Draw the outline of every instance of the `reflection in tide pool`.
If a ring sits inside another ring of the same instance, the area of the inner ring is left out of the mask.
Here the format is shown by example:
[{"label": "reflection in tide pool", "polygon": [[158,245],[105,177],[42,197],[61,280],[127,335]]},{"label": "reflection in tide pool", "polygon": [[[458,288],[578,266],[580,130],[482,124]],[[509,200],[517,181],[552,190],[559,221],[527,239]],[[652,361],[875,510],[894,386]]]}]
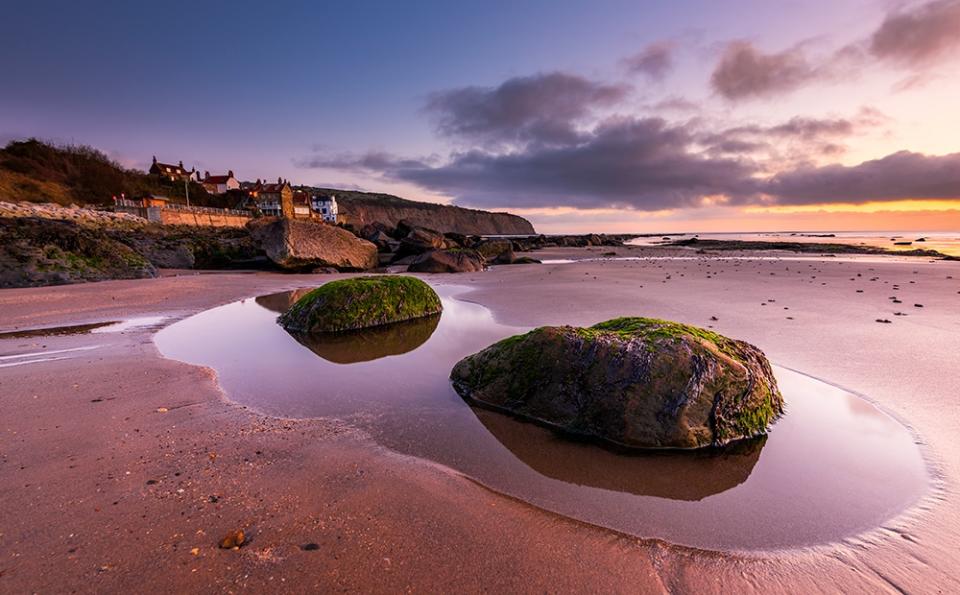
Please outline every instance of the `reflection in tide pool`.
[{"label": "reflection in tide pool", "polygon": [[287,417],[337,416],[351,420],[388,448],[448,465],[495,489],[564,515],[640,536],[707,548],[750,549],[802,546],[836,540],[875,527],[918,500],[926,489],[926,469],[909,431],[862,399],[798,373],[775,367],[788,410],[769,436],[717,451],[625,453],[563,438],[546,429],[492,411],[470,407],[453,391],[447,375],[455,362],[501,338],[527,330],[498,324],[485,307],[452,298],[456,288],[440,287],[444,314],[409,326],[371,332],[293,338],[274,321],[297,295],[277,294],[215,308],[172,325],[156,335],[156,343],[165,356],[217,369],[221,385],[232,400],[272,415]]}]

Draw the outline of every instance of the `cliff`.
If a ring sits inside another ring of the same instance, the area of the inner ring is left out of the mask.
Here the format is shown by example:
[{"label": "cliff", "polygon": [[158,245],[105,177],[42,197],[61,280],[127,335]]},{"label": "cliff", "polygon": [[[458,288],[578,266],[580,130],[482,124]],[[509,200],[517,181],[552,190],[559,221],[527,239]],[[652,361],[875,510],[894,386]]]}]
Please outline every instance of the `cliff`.
[{"label": "cliff", "polygon": [[446,233],[453,232],[468,235],[531,235],[535,233],[532,224],[522,217],[508,213],[483,211],[453,206],[407,200],[392,195],[328,189],[322,189],[336,196],[343,222],[359,228],[368,223],[380,222],[394,228],[400,220],[407,220],[414,224]]}]

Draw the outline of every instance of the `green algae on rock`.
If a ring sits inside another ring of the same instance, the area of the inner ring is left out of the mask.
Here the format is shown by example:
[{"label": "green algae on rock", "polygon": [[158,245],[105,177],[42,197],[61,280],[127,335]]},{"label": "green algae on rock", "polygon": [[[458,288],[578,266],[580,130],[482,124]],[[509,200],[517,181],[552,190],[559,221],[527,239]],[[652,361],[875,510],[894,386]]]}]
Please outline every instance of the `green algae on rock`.
[{"label": "green algae on rock", "polygon": [[362,277],[332,281],[304,295],[285,313],[277,320],[287,331],[308,333],[347,331],[384,325],[436,315],[442,311],[441,299],[429,285],[414,277],[385,275]]},{"label": "green algae on rock", "polygon": [[717,446],[766,433],[770,424],[783,412],[783,400],[765,355],[756,347],[698,327],[656,319],[631,317],[614,319],[589,327],[542,327],[525,334],[510,337],[458,362],[451,373],[454,388],[466,399],[577,435],[630,447],[695,448]]}]

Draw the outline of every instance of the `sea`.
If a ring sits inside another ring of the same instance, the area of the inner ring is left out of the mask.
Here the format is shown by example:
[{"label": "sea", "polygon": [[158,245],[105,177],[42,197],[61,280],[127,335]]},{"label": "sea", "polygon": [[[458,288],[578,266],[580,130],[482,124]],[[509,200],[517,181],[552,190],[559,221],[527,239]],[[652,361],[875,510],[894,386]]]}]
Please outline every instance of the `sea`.
[{"label": "sea", "polygon": [[874,246],[896,251],[923,249],[935,250],[948,255],[960,257],[960,231],[952,232],[882,231],[875,232],[853,231],[819,231],[813,232],[790,231],[786,232],[751,232],[697,233],[652,235],[646,234],[627,243],[635,245],[656,245],[668,238],[672,240],[687,239],[695,236],[702,239],[754,241],[776,241],[822,243],[836,243]]}]

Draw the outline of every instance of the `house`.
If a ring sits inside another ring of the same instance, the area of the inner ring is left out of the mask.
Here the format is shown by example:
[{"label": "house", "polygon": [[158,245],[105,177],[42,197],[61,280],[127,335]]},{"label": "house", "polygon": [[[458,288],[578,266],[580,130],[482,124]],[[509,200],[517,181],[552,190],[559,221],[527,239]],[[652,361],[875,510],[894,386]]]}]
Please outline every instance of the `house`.
[{"label": "house", "polygon": [[317,194],[311,195],[310,206],[314,213],[326,222],[335,224],[338,220],[338,207],[335,195]]},{"label": "house", "polygon": [[170,199],[164,196],[149,194],[151,195],[145,195],[141,200],[141,205],[148,208],[152,207],[165,208],[170,201]]},{"label": "house", "polygon": [[262,215],[294,218],[293,191],[288,181],[279,178],[277,183],[263,183],[258,180],[256,184],[248,190],[248,198],[244,207],[259,211]]},{"label": "house", "polygon": [[204,177],[201,182],[207,191],[212,194],[222,195],[231,190],[236,190],[240,189],[240,182],[235,178],[232,169],[225,175],[217,175],[211,176],[209,171],[204,171]]},{"label": "house", "polygon": [[186,171],[182,161],[175,165],[158,162],[155,155],[148,173],[158,176],[172,182],[183,182],[191,180],[196,173],[194,167],[190,171]]},{"label": "house", "polygon": [[306,192],[302,190],[295,190],[293,193],[293,207],[294,217],[299,218],[310,218],[314,215],[311,210],[311,204],[310,195]]}]

